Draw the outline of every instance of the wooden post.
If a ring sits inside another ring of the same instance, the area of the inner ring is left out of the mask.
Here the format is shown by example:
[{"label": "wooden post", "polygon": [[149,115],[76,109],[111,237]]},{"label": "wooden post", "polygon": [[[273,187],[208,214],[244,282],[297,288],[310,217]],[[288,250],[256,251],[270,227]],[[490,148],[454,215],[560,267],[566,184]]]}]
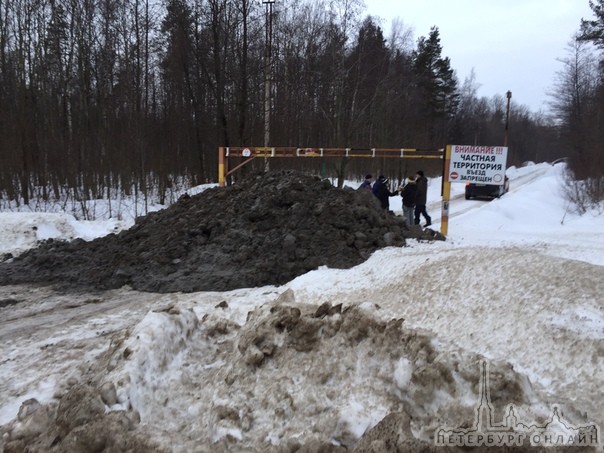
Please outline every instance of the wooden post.
[{"label": "wooden post", "polygon": [[218,161],[219,159],[218,174],[218,182],[220,187],[224,187],[226,184],[226,165],[225,158],[224,147],[219,147],[218,152],[219,152]]},{"label": "wooden post", "polygon": [[445,149],[445,155],[443,167],[442,184],[442,199],[441,222],[441,232],[445,237],[448,233],[449,207],[450,200],[451,186],[448,177],[449,177],[451,153],[451,145],[447,145]]}]

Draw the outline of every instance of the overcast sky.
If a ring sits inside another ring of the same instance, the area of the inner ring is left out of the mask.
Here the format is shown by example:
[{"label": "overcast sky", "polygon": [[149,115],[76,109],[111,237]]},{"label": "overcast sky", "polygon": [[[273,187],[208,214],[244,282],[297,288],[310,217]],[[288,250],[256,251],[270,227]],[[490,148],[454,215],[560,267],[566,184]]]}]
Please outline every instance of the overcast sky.
[{"label": "overcast sky", "polygon": [[563,68],[557,59],[568,57],[567,45],[574,34],[579,29],[581,18],[594,19],[588,0],[365,0],[368,14],[382,18],[382,25],[387,39],[392,19],[399,17],[406,28],[414,28],[414,41],[420,36],[428,36],[431,26],[435,25],[439,28],[443,55],[449,57],[461,84],[474,67],[477,83],[481,85],[478,94],[487,97],[512,91],[512,102],[524,105],[534,112],[547,110],[548,92],[554,84],[555,73]]}]

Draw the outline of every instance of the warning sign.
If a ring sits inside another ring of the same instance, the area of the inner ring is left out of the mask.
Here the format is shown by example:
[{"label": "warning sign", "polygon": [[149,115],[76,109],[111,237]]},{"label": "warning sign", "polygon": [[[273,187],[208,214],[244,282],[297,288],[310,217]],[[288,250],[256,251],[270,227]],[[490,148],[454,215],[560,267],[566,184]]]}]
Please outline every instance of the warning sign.
[{"label": "warning sign", "polygon": [[492,185],[501,185],[504,183],[508,148],[504,147],[453,145],[451,147],[451,159],[448,174],[448,181],[452,182],[489,184]]}]

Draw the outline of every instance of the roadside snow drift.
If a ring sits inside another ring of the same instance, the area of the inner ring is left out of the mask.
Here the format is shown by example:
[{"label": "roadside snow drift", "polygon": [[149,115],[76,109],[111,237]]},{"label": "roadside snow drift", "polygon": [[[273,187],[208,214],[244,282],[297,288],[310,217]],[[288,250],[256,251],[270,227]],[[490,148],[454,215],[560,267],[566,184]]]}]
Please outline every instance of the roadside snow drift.
[{"label": "roadside snow drift", "polygon": [[[22,406],[18,420],[8,428],[8,448],[26,447],[42,451],[55,445],[62,451],[86,451],[129,447],[187,452],[216,450],[293,451],[313,443],[332,450],[336,445],[352,450],[364,434],[387,416],[397,416],[397,429],[387,434],[402,448],[433,441],[433,433],[440,424],[472,419],[479,388],[479,356],[460,350],[443,350],[429,332],[405,327],[404,319],[383,320],[373,314],[375,307],[324,303],[320,305],[297,304],[293,290],[287,290],[275,300],[253,309],[242,326],[231,320],[229,304],[225,301],[198,318],[193,307],[177,303],[149,313],[132,329],[113,338],[111,349],[93,364],[87,375],[96,377],[84,385],[75,382],[55,404],[41,408],[35,399]],[[537,418],[548,414],[532,411],[530,404],[541,402],[527,378],[515,372],[509,364],[498,363],[491,368],[490,389],[493,402],[513,403]],[[147,441],[134,428],[140,423]]]}]

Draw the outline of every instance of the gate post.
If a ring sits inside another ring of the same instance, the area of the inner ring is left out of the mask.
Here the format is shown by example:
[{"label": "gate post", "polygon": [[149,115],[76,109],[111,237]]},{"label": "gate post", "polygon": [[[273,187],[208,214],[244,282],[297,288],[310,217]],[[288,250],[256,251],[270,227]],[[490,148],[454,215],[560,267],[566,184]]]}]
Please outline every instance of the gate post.
[{"label": "gate post", "polygon": [[451,188],[451,184],[448,178],[450,170],[451,149],[451,145],[446,145],[445,152],[445,156],[443,165],[442,186],[442,198],[441,221],[441,232],[445,237],[448,233],[449,208]]},{"label": "gate post", "polygon": [[219,155],[218,158],[219,163],[218,168],[218,181],[219,187],[224,187],[226,184],[226,177],[225,160],[224,147],[219,147],[218,150]]}]

